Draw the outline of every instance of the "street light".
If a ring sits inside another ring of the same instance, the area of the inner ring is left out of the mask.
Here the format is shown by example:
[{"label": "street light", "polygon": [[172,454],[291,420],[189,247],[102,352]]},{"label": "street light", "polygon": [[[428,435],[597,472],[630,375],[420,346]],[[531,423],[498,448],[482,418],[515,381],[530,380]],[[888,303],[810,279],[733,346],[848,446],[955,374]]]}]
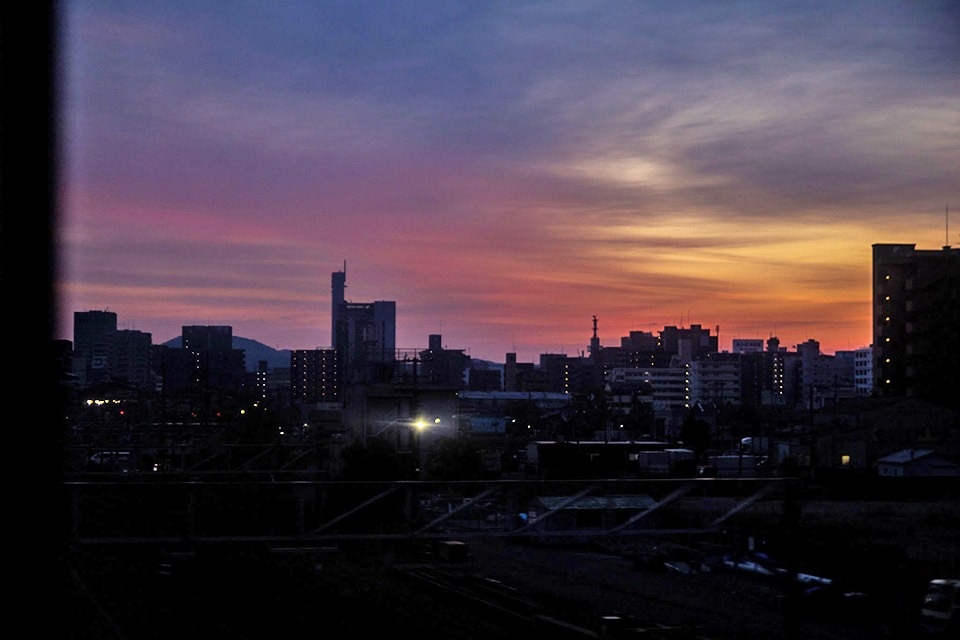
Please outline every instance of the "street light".
[{"label": "street light", "polygon": [[[425,466],[421,460],[422,452],[421,443],[422,435],[429,423],[426,419],[420,416],[413,423],[414,454],[415,468],[418,478],[423,479],[425,476]],[[433,418],[433,424],[438,425],[442,422],[440,417]]]}]

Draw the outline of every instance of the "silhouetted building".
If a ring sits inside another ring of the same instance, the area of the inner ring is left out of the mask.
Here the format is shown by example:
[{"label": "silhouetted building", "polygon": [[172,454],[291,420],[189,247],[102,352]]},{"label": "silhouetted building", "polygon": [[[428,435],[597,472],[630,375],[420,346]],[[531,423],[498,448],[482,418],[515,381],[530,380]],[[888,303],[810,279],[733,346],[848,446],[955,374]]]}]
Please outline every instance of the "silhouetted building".
[{"label": "silhouetted building", "polygon": [[503,391],[511,392],[517,390],[516,383],[518,365],[517,354],[514,352],[509,352],[505,354],[504,373],[504,382]]},{"label": "silhouetted building", "polygon": [[691,404],[691,364],[677,364],[671,367],[623,368],[612,369],[608,377],[608,384],[623,385],[635,389],[647,389],[655,412],[659,414],[668,414],[676,410],[688,410]]},{"label": "silhouetted building", "polygon": [[380,382],[389,380],[394,374],[396,321],[396,303],[392,301],[377,301],[369,303],[359,303],[347,302],[345,294],[346,282],[345,270],[340,272],[334,272],[331,279],[332,287],[332,345],[338,359],[337,369],[341,377],[341,387],[360,382]]},{"label": "silhouetted building", "polygon": [[227,351],[232,350],[232,327],[228,326],[206,325],[191,325],[182,327],[182,348],[193,351]]},{"label": "silhouetted building", "polygon": [[718,406],[729,404],[736,405],[745,405],[754,404],[757,396],[754,384],[756,379],[757,360],[740,353],[710,353],[705,357],[690,364],[690,386],[692,399]]},{"label": "silhouetted building", "polygon": [[468,390],[473,391],[501,391],[503,387],[501,372],[499,369],[487,368],[471,367],[469,371]]},{"label": "silhouetted building", "polygon": [[106,311],[74,312],[73,372],[79,385],[83,387],[104,383],[111,380],[125,383],[136,389],[150,389],[155,385],[151,370],[150,355],[152,340],[151,334],[133,330],[117,330],[117,313]]},{"label": "silhouetted building", "polygon": [[134,330],[117,330],[114,335],[114,342],[111,372],[112,377],[129,383],[138,389],[145,390],[155,388],[155,382],[152,370],[150,357],[152,342],[152,334]]},{"label": "silhouetted building", "polygon": [[917,250],[913,244],[873,244],[873,289],[872,294],[873,324],[874,388],[882,396],[916,396],[951,407],[960,406],[960,318],[960,250],[945,246],[940,250]]},{"label": "silhouetted building", "polygon": [[690,362],[701,359],[709,353],[718,352],[718,335],[710,335],[710,329],[704,329],[698,324],[693,324],[688,328],[680,328],[673,326],[666,326],[660,333],[660,350],[664,356],[679,356],[681,362]]},{"label": "silhouetted building", "polygon": [[535,432],[537,424],[531,424],[532,416],[537,416],[541,419],[560,414],[572,405],[573,399],[569,394],[550,392],[492,391],[462,391],[457,394],[458,402],[457,413],[461,433],[472,435],[495,433],[526,438]]},{"label": "silhouetted building", "polygon": [[263,401],[268,400],[269,378],[269,370],[267,360],[259,360],[257,370],[256,369],[253,385],[257,398]]},{"label": "silhouetted building", "polygon": [[766,349],[763,353],[760,379],[761,385],[760,394],[761,404],[771,406],[783,406],[787,404],[786,389],[785,356],[786,352],[785,348],[780,347],[779,339],[772,335],[766,342]]},{"label": "silhouetted building", "polygon": [[544,372],[545,386],[543,390],[552,392],[571,393],[571,369],[575,368],[578,361],[578,358],[572,358],[564,354],[552,354],[546,353],[540,355],[539,368]]},{"label": "silhouetted building", "polygon": [[615,366],[622,367],[645,367],[656,366],[656,355],[660,348],[660,342],[657,336],[651,332],[639,331],[630,331],[628,336],[621,338],[620,350],[622,355]]},{"label": "silhouetted building", "polygon": [[764,349],[764,343],[762,339],[741,339],[737,338],[732,340],[732,345],[731,350],[735,353],[762,353]]},{"label": "silhouetted building", "polygon": [[152,349],[153,368],[162,381],[162,392],[165,406],[174,407],[181,411],[185,411],[200,419],[207,419],[235,409],[246,379],[245,352],[241,349],[232,349],[232,327],[191,325],[182,327],[181,341],[182,347],[178,348],[156,345]]},{"label": "silhouetted building", "polygon": [[446,349],[442,345],[441,335],[433,334],[428,337],[428,349],[420,351],[418,355],[420,362],[420,376],[419,380],[421,384],[443,386],[461,390],[466,388],[465,373],[470,363],[470,359],[463,350]]},{"label": "silhouetted building", "polygon": [[74,312],[73,341],[74,356],[73,360],[74,372],[81,386],[104,382],[111,377],[111,364],[114,348],[114,339],[117,329],[117,314],[112,311],[92,311]]}]

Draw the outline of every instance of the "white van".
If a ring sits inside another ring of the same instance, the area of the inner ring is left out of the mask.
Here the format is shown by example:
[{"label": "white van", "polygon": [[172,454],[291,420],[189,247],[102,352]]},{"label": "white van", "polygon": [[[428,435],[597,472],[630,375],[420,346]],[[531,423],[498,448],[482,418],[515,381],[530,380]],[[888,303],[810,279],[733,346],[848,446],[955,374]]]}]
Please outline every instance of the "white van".
[{"label": "white van", "polygon": [[[921,622],[929,630],[936,633],[948,634],[960,631],[960,579],[933,579],[929,583],[921,605]],[[960,633],[956,636],[948,635],[945,637],[960,637]]]}]

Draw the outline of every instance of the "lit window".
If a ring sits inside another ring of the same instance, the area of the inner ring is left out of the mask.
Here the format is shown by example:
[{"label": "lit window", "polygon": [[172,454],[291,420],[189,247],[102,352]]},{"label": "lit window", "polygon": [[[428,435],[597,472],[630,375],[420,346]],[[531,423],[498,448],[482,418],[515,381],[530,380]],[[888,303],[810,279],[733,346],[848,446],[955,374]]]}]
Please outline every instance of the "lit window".
[{"label": "lit window", "polygon": [[850,456],[848,455],[842,455],[841,458],[841,465],[846,466],[850,464]]}]

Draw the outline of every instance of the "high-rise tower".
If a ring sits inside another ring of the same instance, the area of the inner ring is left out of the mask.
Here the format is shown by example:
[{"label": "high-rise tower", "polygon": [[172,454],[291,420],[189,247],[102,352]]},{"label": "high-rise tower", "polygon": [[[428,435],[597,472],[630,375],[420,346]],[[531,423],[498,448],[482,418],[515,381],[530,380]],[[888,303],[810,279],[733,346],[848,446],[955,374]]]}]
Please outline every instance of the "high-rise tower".
[{"label": "high-rise tower", "polygon": [[344,266],[342,271],[333,272],[331,276],[332,293],[331,304],[331,348],[336,348],[337,344],[337,329],[341,307],[345,301],[345,293],[346,263],[344,260]]},{"label": "high-rise tower", "polygon": [[873,353],[874,389],[884,396],[918,396],[933,402],[954,407],[960,406],[957,391],[960,387],[960,262],[960,250],[946,245],[940,250],[917,250],[913,244],[874,244],[872,285]]},{"label": "high-rise tower", "polygon": [[588,352],[593,359],[599,355],[600,348],[600,340],[598,334],[598,320],[596,314],[592,318],[592,335],[589,343]]},{"label": "high-rise tower", "polygon": [[337,369],[342,377],[342,387],[354,382],[369,381],[382,377],[383,365],[392,364],[395,358],[396,306],[395,301],[377,301],[369,303],[348,302],[345,298],[345,265],[343,271],[332,273],[332,346],[336,353]]}]

